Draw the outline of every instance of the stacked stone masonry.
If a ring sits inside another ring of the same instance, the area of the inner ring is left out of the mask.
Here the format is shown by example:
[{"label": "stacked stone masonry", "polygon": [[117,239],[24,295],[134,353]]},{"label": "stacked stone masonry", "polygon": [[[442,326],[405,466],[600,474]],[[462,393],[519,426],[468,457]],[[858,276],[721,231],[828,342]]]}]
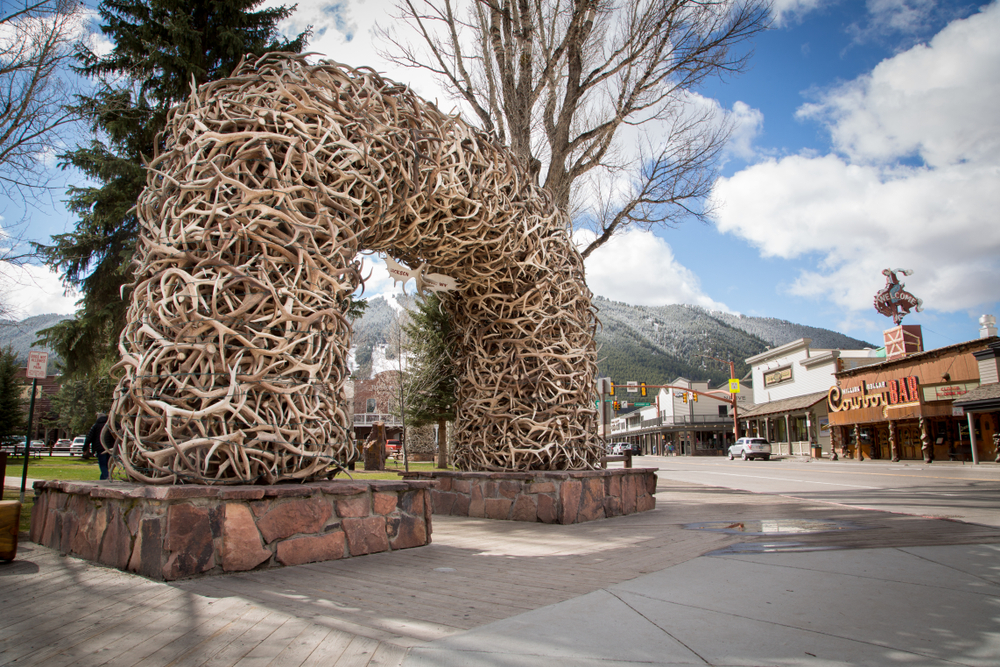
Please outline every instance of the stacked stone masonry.
[{"label": "stacked stone masonry", "polygon": [[427,545],[431,539],[430,481],[321,482],[298,485],[254,486],[175,486],[161,487],[102,482],[39,481],[35,485],[35,502],[31,519],[30,540],[74,556],[159,580],[174,580],[201,575],[295,565]]},{"label": "stacked stone masonry", "polygon": [[570,524],[647,511],[655,507],[656,478],[655,469],[634,468],[584,471],[552,471],[528,473],[487,473],[440,471],[401,473],[408,480],[437,480],[437,486],[431,493],[434,513],[504,520]]}]

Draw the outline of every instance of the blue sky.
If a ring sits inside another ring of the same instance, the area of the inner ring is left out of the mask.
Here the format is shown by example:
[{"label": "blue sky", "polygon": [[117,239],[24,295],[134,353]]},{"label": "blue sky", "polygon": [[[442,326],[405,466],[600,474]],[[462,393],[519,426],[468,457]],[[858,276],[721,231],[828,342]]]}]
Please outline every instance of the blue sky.
[{"label": "blue sky", "polygon": [[[593,254],[587,263],[588,281],[595,294],[645,306],[685,303],[831,328],[877,344],[891,322],[874,311],[871,298],[884,285],[883,268],[911,269],[906,288],[924,300],[924,312],[908,315],[904,323],[922,325],[928,348],[976,338],[981,313],[1000,314],[1000,113],[1000,5],[906,0],[839,1],[778,0],[773,29],[757,37],[749,71],[726,82],[714,81],[698,92],[704,103],[716,105],[736,126],[713,198],[718,211],[711,226],[692,221],[673,229],[624,235]],[[388,14],[388,0],[301,0],[287,30],[315,27],[311,50],[353,66],[370,65],[448,108],[444,92],[422,72],[397,68],[378,57],[371,28]],[[61,297],[57,278],[38,267],[7,288],[6,297],[24,315],[72,311],[73,297]],[[42,206],[20,228],[28,237],[40,239],[72,228],[72,219],[58,207]],[[390,294],[393,283],[377,260],[367,295]],[[0,209],[6,229],[23,219],[13,202]]]}]

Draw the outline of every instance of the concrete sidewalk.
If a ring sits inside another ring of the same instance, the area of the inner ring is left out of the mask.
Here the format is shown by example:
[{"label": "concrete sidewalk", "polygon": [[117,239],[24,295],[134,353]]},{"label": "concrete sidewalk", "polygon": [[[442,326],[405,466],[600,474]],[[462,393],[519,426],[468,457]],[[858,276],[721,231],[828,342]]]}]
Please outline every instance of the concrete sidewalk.
[{"label": "concrete sidewalk", "polygon": [[1000,528],[872,511],[661,480],[655,511],[609,520],[563,526],[435,516],[433,544],[426,547],[281,569],[163,583],[104,568],[25,542],[16,561],[0,566],[0,665],[152,666],[157,665],[535,665],[570,664],[817,665],[998,665],[1000,656]]},{"label": "concrete sidewalk", "polygon": [[592,593],[411,649],[403,663],[406,667],[500,665],[522,666],[565,665],[816,665],[971,665],[995,667],[1000,661],[1000,545],[975,545],[705,556]]}]

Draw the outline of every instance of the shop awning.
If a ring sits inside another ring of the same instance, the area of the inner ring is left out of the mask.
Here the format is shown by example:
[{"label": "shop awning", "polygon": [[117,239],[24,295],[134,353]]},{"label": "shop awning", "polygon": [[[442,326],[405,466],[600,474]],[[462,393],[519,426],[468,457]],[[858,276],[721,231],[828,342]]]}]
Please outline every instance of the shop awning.
[{"label": "shop awning", "polygon": [[828,391],[826,391],[759,404],[752,409],[740,412],[738,416],[742,419],[768,416],[775,414],[782,414],[806,410],[820,402],[826,400]]},{"label": "shop awning", "polygon": [[1000,383],[994,383],[983,385],[970,391],[959,398],[953,401],[953,406],[961,407],[970,412],[990,411],[1000,409]]}]

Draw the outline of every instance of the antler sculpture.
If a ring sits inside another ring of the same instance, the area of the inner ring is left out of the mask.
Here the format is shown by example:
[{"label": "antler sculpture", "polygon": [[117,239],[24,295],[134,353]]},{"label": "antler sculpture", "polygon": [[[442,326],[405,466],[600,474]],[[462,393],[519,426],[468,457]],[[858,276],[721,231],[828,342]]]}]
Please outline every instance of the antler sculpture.
[{"label": "antler sculpture", "polygon": [[363,283],[355,256],[362,249],[374,250],[455,279],[459,290],[442,295],[460,337],[456,461],[467,470],[581,469],[595,466],[600,455],[594,426],[595,318],[580,256],[568,238],[564,216],[528,177],[510,153],[485,135],[371,70],[326,63],[311,65],[301,55],[269,54],[255,61],[244,61],[231,78],[203,85],[170,114],[165,147],[149,164],[147,186],[137,206],[141,227],[129,321],[120,341],[122,375],[111,412],[123,465],[131,478],[149,483],[245,483],[311,479],[326,475],[330,465],[357,457],[349,435],[353,417],[344,395],[351,327],[344,315],[350,295]]}]

